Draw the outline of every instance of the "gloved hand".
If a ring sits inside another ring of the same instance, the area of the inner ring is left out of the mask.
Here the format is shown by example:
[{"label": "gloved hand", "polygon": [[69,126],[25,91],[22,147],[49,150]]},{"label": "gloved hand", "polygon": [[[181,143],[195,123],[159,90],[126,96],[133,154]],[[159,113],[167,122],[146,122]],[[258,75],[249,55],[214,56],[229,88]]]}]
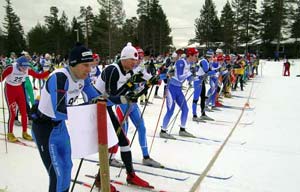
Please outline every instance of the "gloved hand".
[{"label": "gloved hand", "polygon": [[191,67],[191,72],[193,77],[194,76],[195,78],[196,74],[196,68],[195,67]]},{"label": "gloved hand", "polygon": [[135,93],[131,91],[132,92],[128,92],[125,96],[125,97],[127,101],[127,103],[137,103],[138,97]]},{"label": "gloved hand", "polygon": [[145,79],[143,77],[143,73],[139,72],[134,74],[133,74],[128,81],[129,81],[133,83],[140,83],[145,81]]},{"label": "gloved hand", "polygon": [[151,79],[148,80],[147,84],[154,85],[158,84],[158,83],[160,79],[159,75],[154,75],[156,76],[152,76]]},{"label": "gloved hand", "polygon": [[55,70],[55,66],[54,65],[50,65],[49,70],[48,69],[49,73],[51,73]]},{"label": "gloved hand", "polygon": [[204,73],[201,77],[203,79],[207,77],[208,75],[208,73]]},{"label": "gloved hand", "polygon": [[129,87],[133,87],[134,83],[140,83],[145,81],[145,79],[143,79],[143,73],[139,72],[134,74],[127,80],[126,86],[127,85]]},{"label": "gloved hand", "polygon": [[175,75],[175,70],[176,69],[172,68],[168,71],[168,76],[171,77]]}]

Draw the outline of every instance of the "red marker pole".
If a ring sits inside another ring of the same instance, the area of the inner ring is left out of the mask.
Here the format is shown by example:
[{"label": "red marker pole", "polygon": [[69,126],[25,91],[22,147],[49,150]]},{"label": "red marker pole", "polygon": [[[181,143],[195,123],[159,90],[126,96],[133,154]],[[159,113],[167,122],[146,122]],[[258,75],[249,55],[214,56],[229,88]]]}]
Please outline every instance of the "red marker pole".
[{"label": "red marker pole", "polygon": [[98,145],[99,153],[100,171],[99,173],[101,181],[101,191],[106,192],[110,192],[110,176],[109,172],[108,153],[108,148],[107,127],[107,120],[106,107],[106,103],[104,102],[98,102],[97,105],[97,117],[98,137]]}]

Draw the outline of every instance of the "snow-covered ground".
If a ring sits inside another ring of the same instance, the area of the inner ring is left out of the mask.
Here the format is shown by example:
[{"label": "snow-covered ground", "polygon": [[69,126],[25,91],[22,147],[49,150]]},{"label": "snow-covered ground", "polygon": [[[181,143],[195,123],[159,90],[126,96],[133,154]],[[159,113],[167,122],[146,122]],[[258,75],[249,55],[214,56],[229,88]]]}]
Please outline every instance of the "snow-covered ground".
[{"label": "snow-covered ground", "polygon": [[[244,91],[238,90],[232,93],[234,98],[224,99],[222,104],[233,107],[229,108],[221,108],[221,111],[210,112],[206,113],[218,121],[210,123],[196,123],[192,121],[191,107],[187,126],[189,131],[201,138],[196,139],[174,140],[167,140],[155,137],[151,157],[160,162],[167,167],[201,174],[207,167],[219,149],[237,121],[248,98],[250,107],[245,110],[241,120],[210,170],[207,175],[225,178],[225,180],[207,177],[202,181],[199,190],[207,192],[296,192],[300,190],[300,138],[299,113],[297,112],[300,107],[300,77],[296,77],[300,72],[300,60],[291,61],[291,77],[282,77],[282,62],[273,62],[261,61],[259,68],[259,76],[252,80],[248,81]],[[48,188],[48,177],[38,152],[35,148],[8,143],[8,154],[5,149],[3,122],[2,126],[0,138],[0,191],[5,188],[10,192],[45,192]],[[136,169],[160,175],[156,176],[148,174],[136,173],[151,183],[156,189],[174,192],[189,192],[199,176],[192,174],[182,173],[166,170],[134,165]],[[162,99],[153,99],[154,104],[147,106],[144,116],[147,129],[148,145],[150,145],[153,136],[162,102]],[[96,163],[84,161],[78,180],[89,184],[93,184],[93,179],[87,178],[85,174],[93,175],[97,172],[98,168]],[[137,139],[134,139],[132,148],[134,162],[141,162],[142,156]],[[120,177],[116,177],[121,169],[110,167],[111,179],[126,182],[126,176],[124,169]],[[125,186],[115,185],[120,192],[143,191]],[[78,192],[91,191],[82,185],[76,185],[74,191]],[[177,134],[179,130],[179,116],[171,132]],[[74,178],[80,160],[74,160],[73,173]],[[16,136],[21,136],[21,127],[15,127],[14,131]],[[131,123],[129,134],[131,140],[135,129]],[[97,154],[86,158],[97,160]],[[33,142],[27,142],[27,144],[34,146]],[[162,87],[159,92],[162,96]],[[191,89],[187,95],[192,94]],[[188,105],[191,106],[191,98]],[[8,116],[6,111],[6,122]],[[163,177],[173,177],[173,179]]]}]

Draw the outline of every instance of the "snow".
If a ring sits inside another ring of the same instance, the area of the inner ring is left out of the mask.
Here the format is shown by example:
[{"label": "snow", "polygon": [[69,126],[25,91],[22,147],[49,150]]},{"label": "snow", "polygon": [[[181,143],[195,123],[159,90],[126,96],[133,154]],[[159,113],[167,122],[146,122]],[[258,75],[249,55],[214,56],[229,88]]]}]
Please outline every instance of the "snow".
[{"label": "snow", "polygon": [[[199,173],[206,168],[230,132],[241,113],[244,105],[250,94],[249,104],[251,108],[245,110],[240,122],[234,131],[228,142],[223,149],[208,174],[218,176],[233,177],[227,180],[219,180],[206,177],[201,183],[200,190],[206,192],[269,192],[298,191],[300,180],[300,163],[299,116],[297,112],[300,107],[299,91],[300,77],[296,77],[300,72],[300,60],[291,60],[291,77],[282,77],[282,62],[262,61],[259,67],[259,76],[252,80],[248,81],[244,91],[239,90],[232,92],[234,97],[230,99],[223,98],[223,103],[236,108],[222,108],[221,111],[210,112],[206,113],[217,120],[216,122],[198,123],[191,121],[191,98],[189,102],[190,111],[187,129],[197,136],[223,141],[219,142],[196,139],[189,139],[197,142],[187,142],[161,139],[156,136],[150,156],[168,167]],[[6,188],[10,192],[36,192],[47,191],[48,185],[48,177],[37,150],[33,148],[10,143],[8,143],[8,154],[5,149],[4,136],[0,134],[0,191]],[[188,192],[199,177],[198,176],[157,169],[138,165],[134,165],[135,169],[143,170],[157,174],[181,178],[187,178],[184,182],[141,173],[136,173],[158,189],[175,192]],[[155,129],[162,100],[150,98],[154,104],[147,106],[144,116],[147,128],[148,144],[150,146]],[[92,185],[93,180],[84,176],[86,174],[94,175],[98,169],[97,164],[84,161],[78,179]],[[134,162],[141,162],[143,157],[136,137],[132,146]],[[125,170],[122,171],[120,177],[116,177],[121,169],[112,167],[110,171],[111,179],[126,182]],[[143,191],[124,186],[115,185],[121,192]],[[74,190],[79,192],[90,191],[90,189],[81,185],[76,185]],[[79,162],[76,158],[73,162],[73,177],[74,179]],[[177,134],[179,130],[179,116],[171,132]],[[130,123],[129,140],[133,136],[135,129]],[[15,127],[14,131],[17,136],[21,136],[21,127]],[[98,154],[86,158],[97,160]],[[162,96],[162,86],[159,91]],[[4,129],[1,129],[0,133],[4,133]],[[5,109],[7,122],[8,115]],[[187,95],[192,94],[191,89]],[[174,115],[178,112],[176,107]],[[26,143],[34,145],[31,141]],[[162,115],[166,112],[164,108]],[[250,96],[252,85],[253,89]],[[120,158],[118,153],[117,158]]]}]

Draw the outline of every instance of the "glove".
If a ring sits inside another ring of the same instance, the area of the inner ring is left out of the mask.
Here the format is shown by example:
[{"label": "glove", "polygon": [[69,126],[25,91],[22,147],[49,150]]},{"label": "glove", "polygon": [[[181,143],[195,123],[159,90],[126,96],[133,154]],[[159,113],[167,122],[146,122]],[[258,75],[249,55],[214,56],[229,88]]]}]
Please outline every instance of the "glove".
[{"label": "glove", "polygon": [[172,68],[168,71],[168,76],[170,76],[171,77],[175,75],[175,70],[176,69]]},{"label": "glove", "polygon": [[140,73],[133,74],[128,81],[130,81],[132,83],[140,83],[145,81],[145,79],[143,77],[143,73],[139,72]]},{"label": "glove", "polygon": [[193,67],[191,69],[192,76],[194,76],[195,78],[196,74],[196,69],[197,68]]},{"label": "glove", "polygon": [[208,75],[208,73],[206,73],[202,75],[201,78],[203,79],[207,77]]},{"label": "glove", "polygon": [[155,75],[157,76],[150,77],[152,78],[148,80],[147,84],[154,85],[158,84],[159,80],[160,80],[159,75]]},{"label": "glove", "polygon": [[133,91],[128,92],[125,96],[124,96],[126,100],[126,102],[122,97],[121,95],[121,102],[125,104],[130,103],[137,103],[138,97]]},{"label": "glove", "polygon": [[52,73],[55,69],[55,66],[54,65],[50,65],[50,67],[48,71],[50,72],[48,73]]}]

